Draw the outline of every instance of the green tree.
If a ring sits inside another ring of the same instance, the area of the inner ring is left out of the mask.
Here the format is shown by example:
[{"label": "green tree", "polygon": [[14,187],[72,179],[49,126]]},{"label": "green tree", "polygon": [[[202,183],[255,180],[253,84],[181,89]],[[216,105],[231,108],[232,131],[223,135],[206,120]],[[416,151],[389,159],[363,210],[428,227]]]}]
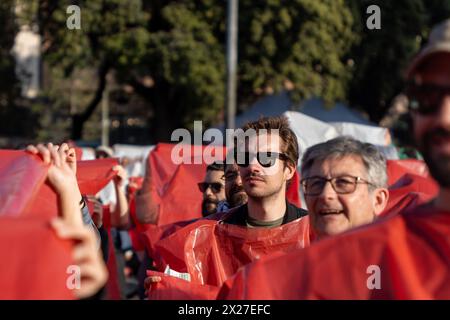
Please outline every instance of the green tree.
[{"label": "green tree", "polygon": [[[72,31],[65,28],[66,15],[65,10],[70,1],[39,0],[38,5],[38,21],[43,38],[44,59],[59,77],[70,78],[77,69],[96,67],[98,76],[96,89],[91,100],[83,112],[73,116],[72,137],[76,139],[81,137],[83,125],[92,114],[101,99],[108,72],[114,71],[117,82],[132,85],[136,93],[144,98],[152,112],[151,126],[157,141],[168,140],[173,129],[180,127],[191,127],[194,119],[203,119],[208,126],[221,120],[224,100],[226,4],[211,0],[183,1],[153,1],[143,2],[136,0],[126,2],[115,0],[89,1],[78,1],[82,14],[82,29]],[[241,0],[239,11],[239,101],[244,105],[257,99],[261,94],[292,88],[292,97],[297,100],[314,96],[321,96],[328,102],[345,98],[348,84],[352,71],[346,60],[346,54],[358,36],[352,31],[353,19],[350,10],[343,0],[319,2],[312,0],[254,2],[249,0]]]},{"label": "green tree", "polygon": [[[446,0],[400,0],[396,1],[380,0],[371,1],[365,0],[347,0],[355,19],[355,29],[361,36],[360,41],[353,46],[350,56],[354,63],[354,70],[348,97],[351,105],[367,112],[371,120],[378,123],[389,108],[394,97],[400,93],[403,88],[404,72],[413,55],[417,52],[423,42],[427,37],[432,26],[438,22],[450,16],[450,3]],[[369,16],[366,12],[366,8],[373,3],[381,8],[381,30],[369,30],[366,26],[366,20]]]},{"label": "green tree", "polygon": [[358,34],[352,31],[354,22],[350,9],[344,1],[320,1],[310,0],[278,1],[274,0],[261,2],[249,1],[240,1],[239,63],[240,97],[253,97],[262,91],[278,91],[285,88],[292,89],[292,96],[296,101],[314,96],[322,97],[328,103],[338,100],[345,100],[352,69],[347,63],[346,57],[352,45],[358,38]]},{"label": "green tree", "polygon": [[[77,1],[76,3],[81,9],[81,29],[70,30],[65,26],[68,16],[66,9],[73,1],[38,0],[37,5],[37,23],[43,39],[43,54],[44,60],[50,67],[50,77],[58,79],[67,79],[72,77],[82,70],[87,68],[96,70],[96,79],[91,79],[95,84],[92,96],[82,111],[73,115],[71,135],[73,139],[81,139],[84,125],[92,115],[102,98],[107,82],[107,75],[115,70],[126,68],[132,69],[139,61],[146,49],[146,44],[148,40],[148,33],[145,27],[149,16],[141,10],[141,0],[122,1],[118,0],[90,1]],[[56,91],[56,95],[62,93]]]}]

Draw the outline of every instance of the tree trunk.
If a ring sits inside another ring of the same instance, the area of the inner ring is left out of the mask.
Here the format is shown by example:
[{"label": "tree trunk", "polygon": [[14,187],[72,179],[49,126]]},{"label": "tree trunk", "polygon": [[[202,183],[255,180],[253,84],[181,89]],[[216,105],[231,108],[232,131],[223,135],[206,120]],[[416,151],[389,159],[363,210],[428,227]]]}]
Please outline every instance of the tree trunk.
[{"label": "tree trunk", "polygon": [[76,114],[72,116],[72,127],[71,138],[74,140],[78,140],[82,139],[82,136],[85,122],[91,117],[100,101],[102,100],[103,93],[105,89],[106,85],[106,77],[111,66],[105,61],[100,65],[98,72],[98,83],[96,91],[93,98],[84,111],[84,112]]},{"label": "tree trunk", "polygon": [[154,143],[161,142],[170,142],[171,135],[174,129],[178,127],[180,122],[179,120],[182,115],[177,113],[174,109],[170,97],[169,85],[164,85],[163,81],[158,81],[158,85],[151,87],[146,87],[137,80],[134,80],[129,83],[135,88],[135,92],[147,100],[153,109],[154,115],[150,130],[151,132],[152,139]]}]

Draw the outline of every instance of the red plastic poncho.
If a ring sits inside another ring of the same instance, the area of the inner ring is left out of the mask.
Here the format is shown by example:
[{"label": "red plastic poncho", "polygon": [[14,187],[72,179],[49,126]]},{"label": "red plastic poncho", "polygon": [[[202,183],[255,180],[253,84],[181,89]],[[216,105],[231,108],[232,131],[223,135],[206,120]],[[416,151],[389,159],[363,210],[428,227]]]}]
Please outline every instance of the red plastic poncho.
[{"label": "red plastic poncho", "polygon": [[241,270],[223,286],[218,298],[237,299],[450,299],[450,293],[450,218],[450,212],[439,211],[427,205],[341,235],[323,240],[304,250],[298,250],[283,256],[254,263]]},{"label": "red plastic poncho", "polygon": [[[296,249],[305,247],[309,245],[309,221],[308,216],[278,227],[272,228],[249,228],[232,225],[213,220],[200,220],[190,224],[156,243],[155,248],[156,255],[155,260],[159,270],[164,270],[167,265],[172,269],[178,272],[190,274],[192,284],[206,285],[203,298],[208,298],[211,290],[209,286],[218,287],[227,279],[233,275],[240,267],[265,256],[288,252]],[[191,298],[200,298],[201,291],[199,288]],[[170,299],[175,292],[163,297],[167,299]],[[176,279],[171,282],[179,282],[185,280]],[[167,292],[169,284],[165,284],[165,289]],[[163,298],[162,293],[158,293],[158,297]],[[150,292],[150,297],[154,297],[154,293]],[[157,286],[153,290],[160,290]],[[183,293],[182,297],[189,293]]]}]

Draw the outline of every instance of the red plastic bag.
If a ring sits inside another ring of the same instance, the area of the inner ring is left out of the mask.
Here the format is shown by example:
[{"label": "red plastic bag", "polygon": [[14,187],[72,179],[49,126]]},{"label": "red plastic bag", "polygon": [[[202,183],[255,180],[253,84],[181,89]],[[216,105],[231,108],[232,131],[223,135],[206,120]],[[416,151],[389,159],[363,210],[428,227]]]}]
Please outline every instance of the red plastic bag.
[{"label": "red plastic bag", "polygon": [[201,285],[196,283],[189,282],[185,280],[171,276],[166,275],[162,273],[148,270],[147,272],[147,276],[160,276],[163,281],[152,284],[148,292],[148,299],[151,300],[214,300],[216,297],[220,288],[216,286]]},{"label": "red plastic bag", "polygon": [[388,204],[381,216],[397,214],[405,210],[411,209],[427,202],[436,197],[439,191],[438,184],[430,177],[426,177],[408,173],[397,180],[394,184],[389,187],[389,197]]},{"label": "red plastic bag", "polygon": [[72,264],[72,242],[59,239],[46,221],[40,219],[22,218],[11,218],[1,217],[0,222],[0,295],[0,300],[9,299],[75,299],[74,295],[67,284],[71,284],[69,276],[73,274],[69,268]]},{"label": "red plastic bag", "polygon": [[77,180],[80,190],[81,194],[86,195],[95,195],[107,185],[117,174],[111,168],[118,164],[118,160],[114,158],[106,158],[104,159],[77,161]]},{"label": "red plastic bag", "polygon": [[398,181],[403,175],[408,174],[412,174],[426,178],[430,177],[428,169],[424,161],[412,159],[405,159],[403,160],[387,160],[388,185],[392,185]]},{"label": "red plastic bag", "polygon": [[[86,195],[94,195],[107,185],[112,178],[117,174],[112,171],[112,167],[117,164],[117,159],[100,159],[98,160],[77,161],[77,179],[81,194]],[[57,197],[52,188],[47,183],[43,183],[38,187],[37,195],[31,202],[28,209],[26,210],[26,214],[32,216],[40,216],[49,219],[56,216],[58,211],[57,203]]]},{"label": "red plastic bag", "polygon": [[242,266],[262,257],[278,252],[288,252],[298,248],[309,246],[309,219],[305,217],[275,228],[247,228],[228,224],[212,220],[201,220],[194,222],[162,239],[155,246],[157,268],[162,271],[168,265],[173,269],[179,272],[186,272],[190,274],[194,283],[220,286],[227,278],[231,276]]},{"label": "red plastic bag", "polygon": [[292,252],[280,257],[259,261],[240,270],[234,278],[225,283],[218,298],[237,299],[450,299],[450,237],[450,215],[446,212],[438,212],[428,205],[392,217],[338,236],[321,240],[309,248]]},{"label": "red plastic bag", "polygon": [[22,216],[25,212],[29,210],[32,202],[38,194],[39,188],[44,182],[46,178],[48,167],[41,161],[39,157],[28,154],[23,151],[4,150],[0,150],[0,216],[10,216],[15,217]]}]

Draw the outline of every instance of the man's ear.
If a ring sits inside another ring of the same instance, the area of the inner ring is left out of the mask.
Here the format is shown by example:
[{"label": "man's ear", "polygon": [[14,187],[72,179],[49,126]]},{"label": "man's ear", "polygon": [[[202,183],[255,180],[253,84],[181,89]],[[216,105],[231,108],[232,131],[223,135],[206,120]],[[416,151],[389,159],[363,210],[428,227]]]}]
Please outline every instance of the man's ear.
[{"label": "man's ear", "polygon": [[284,167],[285,179],[287,180],[291,180],[294,175],[296,168],[291,162],[286,162],[285,169]]},{"label": "man's ear", "polygon": [[374,212],[375,216],[379,216],[384,210],[385,209],[389,199],[389,193],[388,189],[384,188],[378,188],[373,191],[373,204]]}]

